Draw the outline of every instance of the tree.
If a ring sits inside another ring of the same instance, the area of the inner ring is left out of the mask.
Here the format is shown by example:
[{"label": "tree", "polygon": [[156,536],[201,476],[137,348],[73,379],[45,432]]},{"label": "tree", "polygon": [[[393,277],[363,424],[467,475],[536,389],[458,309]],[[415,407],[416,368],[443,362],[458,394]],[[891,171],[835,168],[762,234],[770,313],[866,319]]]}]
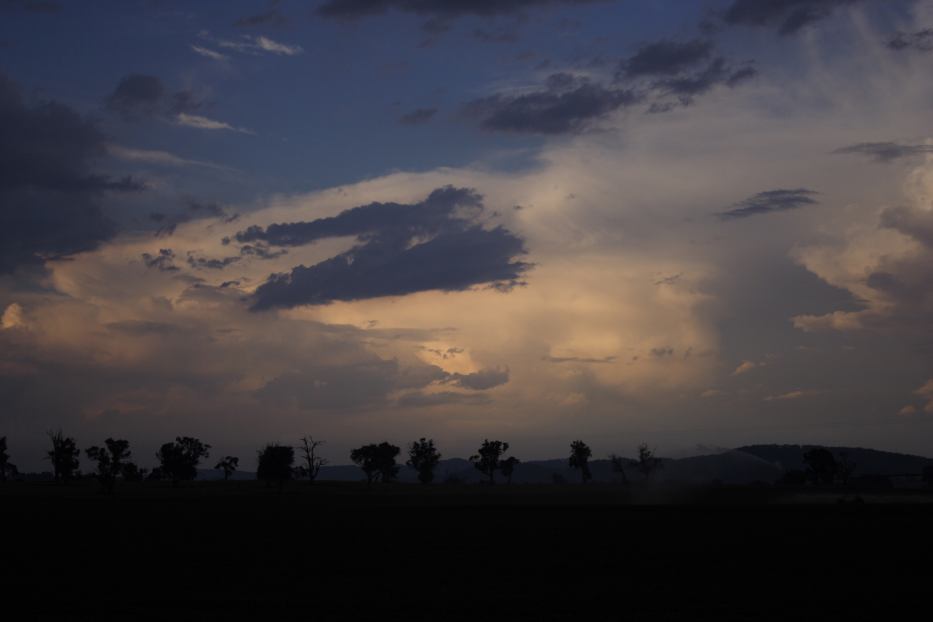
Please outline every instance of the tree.
[{"label": "tree", "polygon": [[836,462],[836,475],[843,486],[847,486],[850,478],[856,467],[856,463],[849,459],[848,452],[843,451],[839,453],[839,458]]},{"label": "tree", "polygon": [[127,461],[131,454],[128,441],[124,440],[116,440],[108,437],[105,441],[105,447],[92,446],[86,450],[86,455],[93,461],[97,462],[97,478],[105,491],[112,492],[118,475],[122,473]]},{"label": "tree", "polygon": [[503,455],[509,448],[509,444],[498,440],[492,441],[485,438],[477,454],[470,456],[469,460],[474,466],[478,470],[486,476],[490,485],[494,485],[494,477],[495,471],[501,469],[501,460]]},{"label": "tree", "polygon": [[17,472],[17,469],[15,465],[9,462],[9,455],[7,452],[7,439],[5,436],[0,438],[0,482],[5,482],[8,475],[15,476]]},{"label": "tree", "polygon": [[661,459],[655,456],[655,450],[650,449],[646,443],[643,443],[638,446],[638,469],[648,480],[654,471],[663,466]]},{"label": "tree", "polygon": [[610,454],[609,459],[614,473],[621,475],[621,484],[628,486],[628,481],[625,469],[626,465],[631,461],[615,454]]},{"label": "tree", "polygon": [[269,485],[273,482],[277,482],[280,488],[284,485],[284,482],[291,479],[294,460],[294,448],[273,443],[266,446],[263,450],[258,452],[258,459],[257,478],[264,481]]},{"label": "tree", "polygon": [[441,454],[436,450],[433,439],[427,440],[423,437],[412,443],[409,448],[409,459],[406,464],[415,469],[418,473],[418,479],[423,484],[429,484],[433,481],[434,475],[434,471],[441,458]]},{"label": "tree", "polygon": [[213,468],[223,470],[224,474],[224,480],[228,481],[233,472],[237,470],[239,460],[238,457],[226,456],[215,465]]},{"label": "tree", "polygon": [[374,480],[379,479],[384,483],[388,483],[396,478],[399,468],[395,461],[395,457],[400,453],[400,448],[385,442],[378,444],[365,445],[359,448],[352,450],[350,456],[352,461],[358,465],[364,472],[367,478],[367,484],[371,485]]},{"label": "tree", "polygon": [[317,477],[322,466],[326,465],[328,461],[320,456],[316,455],[316,449],[320,446],[324,444],[324,441],[315,441],[311,435],[300,438],[302,444],[298,448],[302,455],[302,459],[305,461],[306,465],[302,474],[308,477],[309,483],[313,484]]},{"label": "tree", "polygon": [[162,445],[156,455],[160,463],[160,472],[162,477],[172,480],[174,487],[181,481],[189,481],[195,479],[197,475],[197,468],[201,459],[209,457],[210,446],[195,438],[189,437],[176,437],[175,442],[166,443]]},{"label": "tree", "polygon": [[77,447],[74,438],[64,436],[60,429],[56,432],[51,431],[47,433],[52,443],[52,450],[48,452],[47,456],[52,463],[55,481],[65,483],[74,478],[78,473],[80,451]]},{"label": "tree", "polygon": [[834,481],[838,469],[836,461],[831,451],[822,447],[814,447],[803,453],[803,459],[807,466],[807,474],[809,479],[817,484],[824,484],[831,485]]},{"label": "tree", "polygon": [[512,477],[515,467],[520,464],[520,460],[513,456],[510,456],[500,462],[500,469],[504,477],[506,477],[506,483],[511,484]]},{"label": "tree", "polygon": [[581,440],[576,440],[571,443],[571,452],[569,460],[569,467],[581,470],[581,477],[584,484],[592,478],[588,465],[588,461],[592,454],[591,449]]},{"label": "tree", "polygon": [[140,482],[147,478],[148,469],[137,467],[139,466],[132,462],[126,462],[122,468],[122,475],[124,480],[128,482]]}]

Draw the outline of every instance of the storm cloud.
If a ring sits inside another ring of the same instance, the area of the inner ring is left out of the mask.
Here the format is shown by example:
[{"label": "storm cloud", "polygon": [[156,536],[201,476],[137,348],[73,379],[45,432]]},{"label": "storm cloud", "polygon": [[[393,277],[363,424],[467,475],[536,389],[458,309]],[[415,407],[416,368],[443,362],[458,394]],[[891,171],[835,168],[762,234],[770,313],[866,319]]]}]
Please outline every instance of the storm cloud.
[{"label": "storm cloud", "polygon": [[663,40],[644,45],[620,67],[620,74],[629,77],[664,75],[673,75],[710,58],[713,51],[713,47],[710,41],[696,40],[681,42]]},{"label": "storm cloud", "polygon": [[531,265],[514,259],[526,252],[523,240],[502,226],[487,229],[478,222],[484,211],[481,196],[472,190],[448,186],[434,191],[422,202],[413,204],[373,203],[344,211],[337,216],[313,221],[271,225],[265,229],[253,226],[235,235],[238,242],[261,242],[278,246],[297,246],[332,237],[357,236],[359,243],[350,250],[312,266],[299,265],[288,273],[273,275],[255,291],[252,301],[253,310],[281,308],[409,294],[429,290],[456,291],[484,284],[497,285],[506,289],[519,281]]},{"label": "storm cloud", "polygon": [[46,258],[63,257],[94,248],[115,234],[115,226],[104,214],[99,203],[102,194],[109,192],[131,192],[143,189],[143,183],[130,177],[116,179],[93,171],[93,161],[105,153],[105,137],[92,122],[83,118],[70,108],[51,100],[28,105],[24,102],[16,85],[0,73],[0,273],[9,272],[21,265],[40,262]]},{"label": "storm cloud", "polygon": [[796,189],[779,189],[761,192],[735,204],[729,209],[720,213],[719,217],[723,220],[732,220],[764,214],[774,213],[796,209],[808,205],[816,204],[817,202],[813,197],[817,192],[804,188]]},{"label": "storm cloud", "polygon": [[498,94],[472,101],[465,106],[466,115],[479,119],[481,127],[487,130],[518,133],[558,134],[577,133],[587,129],[592,122],[605,118],[612,112],[640,101],[640,97],[632,90],[620,88],[608,88],[602,85],[564,73],[557,73],[549,77],[543,90],[516,94]]}]

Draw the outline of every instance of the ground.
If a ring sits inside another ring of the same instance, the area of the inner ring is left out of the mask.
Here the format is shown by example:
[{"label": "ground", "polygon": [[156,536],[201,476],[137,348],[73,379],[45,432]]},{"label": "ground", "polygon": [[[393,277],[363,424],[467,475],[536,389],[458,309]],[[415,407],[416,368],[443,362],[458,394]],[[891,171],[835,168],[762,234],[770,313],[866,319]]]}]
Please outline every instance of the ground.
[{"label": "ground", "polygon": [[445,486],[333,484],[289,484],[281,490],[255,482],[122,485],[113,496],[100,493],[92,481],[64,486],[42,483],[11,483],[0,487],[6,543],[9,593],[29,603],[32,619],[217,620],[244,617],[263,620],[296,615],[315,620],[543,620],[687,620],[888,618],[893,609],[924,600],[933,576],[933,498],[926,492],[780,491],[771,488],[639,489],[630,492],[615,486]]}]

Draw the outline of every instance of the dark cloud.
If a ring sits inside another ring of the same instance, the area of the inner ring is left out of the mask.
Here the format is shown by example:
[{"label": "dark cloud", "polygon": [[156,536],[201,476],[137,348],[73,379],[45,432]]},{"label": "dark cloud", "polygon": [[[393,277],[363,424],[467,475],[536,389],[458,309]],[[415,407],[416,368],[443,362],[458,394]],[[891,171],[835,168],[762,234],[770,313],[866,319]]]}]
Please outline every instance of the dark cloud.
[{"label": "dark cloud", "polygon": [[177,325],[154,321],[136,320],[127,320],[125,321],[113,322],[103,325],[109,330],[132,336],[161,336],[172,335],[187,332],[184,328]]},{"label": "dark cloud", "polygon": [[860,143],[837,149],[832,153],[843,154],[854,154],[865,155],[878,162],[890,162],[898,159],[933,153],[933,145],[905,145],[892,142],[867,142]]},{"label": "dark cloud", "polygon": [[403,115],[398,119],[401,124],[410,126],[423,124],[429,122],[437,113],[437,108],[419,108]]},{"label": "dark cloud", "polygon": [[674,349],[668,345],[664,347],[658,347],[650,349],[651,355],[655,358],[668,358],[674,355]]},{"label": "dark cloud", "polygon": [[889,207],[882,212],[880,221],[881,227],[895,230],[914,239],[933,250],[933,213],[904,207]]},{"label": "dark cloud", "polygon": [[414,408],[456,404],[454,405],[488,405],[492,401],[490,397],[484,394],[469,393],[470,394],[447,391],[434,393],[427,393],[419,391],[402,395],[398,400],[398,405],[403,407]]},{"label": "dark cloud", "polygon": [[215,258],[211,258],[199,257],[193,253],[189,252],[186,259],[189,266],[196,269],[205,269],[220,270],[241,260],[242,256],[232,256],[219,259]]},{"label": "dark cloud", "polygon": [[915,50],[925,52],[933,51],[933,29],[928,28],[911,33],[898,33],[889,40],[886,45],[891,49],[899,51],[904,50]]},{"label": "dark cloud", "polygon": [[[753,77],[757,74],[755,68],[747,67],[736,70],[732,69],[723,58],[717,58],[704,69],[691,75],[683,75],[658,81],[654,84],[654,88],[663,96],[673,96],[677,98],[679,103],[683,105],[690,105],[695,97],[703,94],[720,85],[725,85],[732,88]],[[650,110],[654,112],[665,112],[668,108]],[[663,103],[658,104],[662,106],[667,106]]]},{"label": "dark cloud", "polygon": [[110,111],[120,115],[126,120],[135,120],[168,114],[175,115],[194,112],[202,108],[204,103],[190,89],[169,93],[159,77],[145,74],[131,74],[121,78],[113,92],[105,99],[105,107]]},{"label": "dark cloud", "polygon": [[698,39],[684,42],[659,41],[644,45],[629,59],[623,62],[619,70],[619,75],[631,78],[644,76],[675,75],[710,58],[713,52],[713,46],[711,42]]},{"label": "dark cloud", "polygon": [[860,0],[734,0],[721,16],[726,24],[774,28],[782,35],[794,34],[804,27],[827,17],[837,8],[854,4]]},{"label": "dark cloud", "polygon": [[93,172],[91,168],[95,159],[105,154],[106,139],[92,122],[83,118],[67,106],[50,101],[29,105],[25,104],[16,85],[0,73],[0,273],[10,272],[21,265],[39,263],[45,258],[63,257],[95,248],[114,234],[114,226],[100,209],[99,198],[105,192],[133,192],[143,189],[143,183],[130,177],[116,179]]},{"label": "dark cloud", "polygon": [[818,193],[808,189],[801,188],[797,189],[779,189],[762,192],[754,195],[736,204],[731,208],[719,214],[720,218],[724,220],[731,220],[763,214],[786,211],[817,203],[813,196]]},{"label": "dark cloud", "polygon": [[384,13],[391,9],[421,15],[448,18],[466,15],[493,16],[518,13],[526,9],[551,5],[578,5],[608,2],[613,0],[328,0],[316,10],[318,15],[328,18],[355,19],[371,15]]},{"label": "dark cloud", "polygon": [[462,388],[479,391],[488,389],[505,384],[509,381],[509,369],[491,368],[468,374],[452,373],[443,381],[448,384],[453,384]]},{"label": "dark cloud", "polygon": [[171,249],[160,249],[158,255],[153,255],[149,253],[143,253],[141,256],[146,267],[150,269],[156,269],[163,272],[172,272],[180,270],[174,264],[175,252]]},{"label": "dark cloud", "polygon": [[239,248],[241,256],[248,256],[263,260],[272,259],[285,255],[288,251],[285,249],[271,250],[268,245],[262,244],[246,244]]},{"label": "dark cloud", "polygon": [[279,10],[280,1],[274,0],[270,4],[269,10],[260,13],[242,17],[238,19],[234,22],[234,26],[246,28],[255,27],[278,26],[285,24],[288,20]]},{"label": "dark cloud", "polygon": [[155,76],[140,74],[131,74],[122,78],[111,95],[107,97],[105,104],[108,109],[121,115],[126,118],[135,118],[141,116],[152,116],[158,112],[165,94],[165,88],[161,80]]},{"label": "dark cloud", "polygon": [[482,197],[472,190],[449,187],[434,190],[423,202],[413,204],[373,203],[344,211],[337,216],[306,222],[271,225],[264,229],[254,226],[236,234],[236,241],[243,243],[263,242],[279,246],[294,246],[308,244],[321,239],[354,235],[360,241],[353,249],[312,266],[297,266],[290,273],[273,275],[254,293],[252,309],[257,310],[408,294],[428,290],[455,291],[493,282],[516,283],[530,265],[513,259],[525,253],[524,241],[503,227],[485,228],[478,222],[484,211]]},{"label": "dark cloud", "polygon": [[513,95],[498,94],[470,102],[465,107],[466,115],[479,119],[482,127],[488,130],[518,133],[559,134],[581,132],[600,119],[621,108],[638,102],[641,98],[631,90],[619,88],[607,88],[602,85],[564,73],[557,73],[549,77],[543,90]]},{"label": "dark cloud", "polygon": [[513,27],[509,28],[488,29],[482,28],[478,28],[474,29],[472,35],[475,39],[488,43],[516,43],[519,39],[518,31]]}]

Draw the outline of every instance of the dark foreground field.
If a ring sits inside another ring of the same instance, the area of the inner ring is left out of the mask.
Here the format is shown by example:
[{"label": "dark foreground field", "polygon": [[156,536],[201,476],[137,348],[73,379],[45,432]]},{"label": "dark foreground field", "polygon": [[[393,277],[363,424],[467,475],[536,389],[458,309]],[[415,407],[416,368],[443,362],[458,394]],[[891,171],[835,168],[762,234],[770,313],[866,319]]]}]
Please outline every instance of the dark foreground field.
[{"label": "dark foreground field", "polygon": [[10,619],[218,620],[231,618],[337,620],[688,620],[891,619],[894,611],[914,607],[921,619],[929,613],[933,579],[933,505],[924,493],[861,494],[864,503],[836,502],[853,493],[783,493],[768,489],[677,489],[624,491],[617,487],[395,486],[373,488],[352,484],[291,485],[280,492],[254,482],[124,486],[113,496],[101,495],[91,481],[68,487],[22,483],[0,486],[7,612],[16,600],[28,605],[27,614]]}]

